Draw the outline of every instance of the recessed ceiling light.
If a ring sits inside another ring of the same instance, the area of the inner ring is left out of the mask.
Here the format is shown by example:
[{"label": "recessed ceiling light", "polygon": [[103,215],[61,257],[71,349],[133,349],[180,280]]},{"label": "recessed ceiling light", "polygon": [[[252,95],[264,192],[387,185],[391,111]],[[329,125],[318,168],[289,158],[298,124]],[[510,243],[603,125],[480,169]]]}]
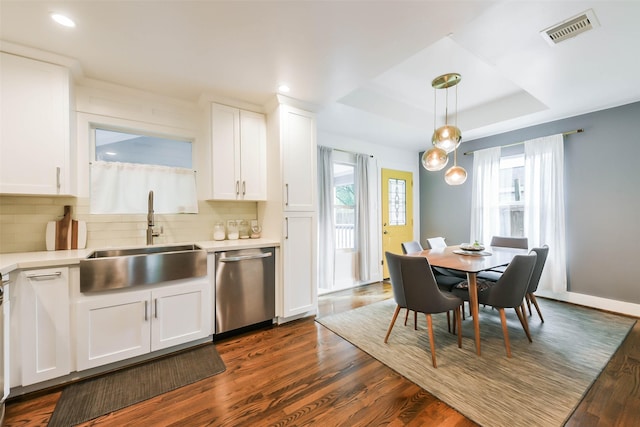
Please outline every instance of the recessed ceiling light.
[{"label": "recessed ceiling light", "polygon": [[52,13],[51,16],[52,19],[61,25],[72,28],[76,26],[75,22],[68,17],[64,15],[56,13]]},{"label": "recessed ceiling light", "polygon": [[112,156],[114,156],[118,154],[115,152],[108,151],[104,153],[107,155]]},{"label": "recessed ceiling light", "polygon": [[290,91],[290,87],[289,86],[285,84],[281,84],[280,86],[279,84],[278,91],[281,93],[288,93]]}]

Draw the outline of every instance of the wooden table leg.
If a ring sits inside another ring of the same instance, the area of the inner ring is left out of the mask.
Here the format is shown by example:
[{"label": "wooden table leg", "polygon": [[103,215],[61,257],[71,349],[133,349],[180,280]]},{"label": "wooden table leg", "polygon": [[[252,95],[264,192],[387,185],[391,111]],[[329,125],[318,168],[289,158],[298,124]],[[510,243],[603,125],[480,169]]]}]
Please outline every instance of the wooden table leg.
[{"label": "wooden table leg", "polygon": [[479,306],[478,302],[477,281],[477,273],[468,272],[467,274],[470,303],[471,310],[474,328],[474,333],[476,348],[477,355],[481,355],[480,333],[479,320]]}]

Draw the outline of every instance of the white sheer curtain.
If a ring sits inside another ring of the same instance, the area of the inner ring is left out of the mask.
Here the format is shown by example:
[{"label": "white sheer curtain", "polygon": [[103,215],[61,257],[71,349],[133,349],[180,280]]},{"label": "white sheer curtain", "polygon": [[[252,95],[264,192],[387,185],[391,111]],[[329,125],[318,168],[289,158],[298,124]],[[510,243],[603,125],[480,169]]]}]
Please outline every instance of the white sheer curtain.
[{"label": "white sheer curtain", "polygon": [[499,181],[500,173],[500,159],[501,151],[500,147],[494,147],[474,152],[471,216],[470,237],[470,243],[477,241],[488,245],[493,235],[500,235]]},{"label": "white sheer curtain", "polygon": [[329,290],[333,288],[335,271],[335,232],[334,209],[334,189],[333,166],[333,149],[326,147],[318,146],[317,162],[318,178],[318,288]]},{"label": "white sheer curtain", "polygon": [[191,169],[128,163],[95,161],[90,165],[91,181],[90,214],[136,214],[148,213],[148,197],[149,191],[154,190],[154,212],[160,214],[191,213],[198,213],[195,172]]},{"label": "white sheer curtain", "polygon": [[355,210],[355,248],[359,257],[359,279],[361,282],[370,280],[370,252],[371,251],[370,224],[371,211],[370,206],[370,186],[372,169],[369,155],[363,154],[356,154],[355,177],[355,193],[356,197]]},{"label": "white sheer curtain", "polygon": [[564,193],[563,170],[564,161],[563,136],[559,134],[551,136],[539,138],[525,142],[525,234],[528,238],[530,247],[537,247],[545,244],[549,245],[549,253],[538,289],[558,293],[567,291]]}]

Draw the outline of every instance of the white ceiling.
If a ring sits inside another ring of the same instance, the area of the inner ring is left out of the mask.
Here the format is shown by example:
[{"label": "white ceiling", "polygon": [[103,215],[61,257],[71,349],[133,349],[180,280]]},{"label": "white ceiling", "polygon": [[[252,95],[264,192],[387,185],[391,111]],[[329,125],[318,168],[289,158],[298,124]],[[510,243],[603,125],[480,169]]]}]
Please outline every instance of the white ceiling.
[{"label": "white ceiling", "polygon": [[[422,150],[428,145],[434,124],[432,78],[451,71],[463,75],[458,88],[458,121],[463,141],[640,100],[640,1],[268,1],[108,1],[88,0],[64,1],[0,0],[0,39],[77,59],[85,77],[119,84],[192,101],[207,93],[264,106],[274,96],[278,84],[285,81],[291,88],[289,96],[316,106],[319,130],[386,145]],[[592,8],[599,24],[595,29],[551,47],[538,32]],[[49,19],[50,12],[64,12],[78,23],[75,29],[62,28]]]}]

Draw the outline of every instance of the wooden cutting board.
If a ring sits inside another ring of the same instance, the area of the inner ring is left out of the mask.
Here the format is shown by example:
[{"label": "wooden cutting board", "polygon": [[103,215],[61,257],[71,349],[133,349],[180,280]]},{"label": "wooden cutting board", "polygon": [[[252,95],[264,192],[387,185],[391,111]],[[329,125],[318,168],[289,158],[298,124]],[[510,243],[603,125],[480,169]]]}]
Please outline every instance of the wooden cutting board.
[{"label": "wooden cutting board", "polygon": [[64,215],[62,219],[57,221],[51,221],[47,224],[46,233],[46,246],[47,250],[58,250],[81,249],[85,247],[87,235],[86,224],[84,221],[73,220],[71,217],[71,206],[64,206]]},{"label": "wooden cutting board", "polygon": [[55,246],[55,250],[64,250],[72,248],[72,229],[71,206],[67,205],[64,208],[64,217],[60,220],[56,221]]}]

